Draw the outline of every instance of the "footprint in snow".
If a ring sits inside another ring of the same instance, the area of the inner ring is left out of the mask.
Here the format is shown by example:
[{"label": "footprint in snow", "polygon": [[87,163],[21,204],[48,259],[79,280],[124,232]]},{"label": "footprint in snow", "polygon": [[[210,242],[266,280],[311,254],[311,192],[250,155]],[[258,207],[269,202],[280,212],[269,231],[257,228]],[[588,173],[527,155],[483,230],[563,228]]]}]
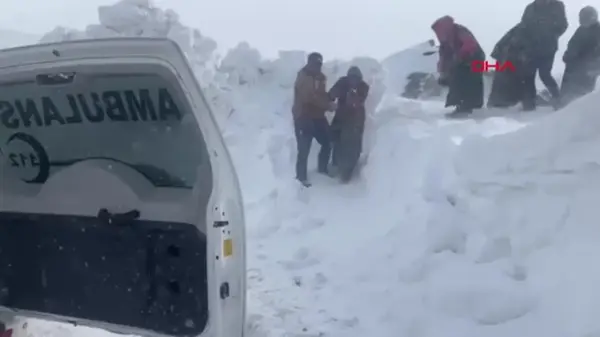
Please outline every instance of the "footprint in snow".
[{"label": "footprint in snow", "polygon": [[501,237],[497,238],[492,238],[488,239],[483,247],[479,253],[479,255],[476,259],[476,263],[490,263],[500,259],[506,258],[511,256],[513,251],[511,242],[509,238],[505,237]]},{"label": "footprint in snow", "polygon": [[314,286],[317,289],[321,289],[326,286],[328,282],[328,278],[322,273],[318,272],[320,273],[316,273],[314,279],[313,278]]},{"label": "footprint in snow", "polygon": [[304,246],[296,251],[293,257],[293,260],[281,261],[278,263],[282,264],[285,269],[290,270],[297,270],[307,268],[318,264],[321,262],[317,258],[311,257],[309,249]]},{"label": "footprint in snow", "polygon": [[246,333],[248,337],[268,337],[269,335],[263,327],[264,325],[264,316],[256,314],[249,314],[246,323]]},{"label": "footprint in snow", "polygon": [[260,270],[256,268],[252,268],[247,270],[247,279],[252,282],[252,281],[261,282],[264,280],[261,270]]},{"label": "footprint in snow", "polygon": [[296,234],[301,234],[323,227],[325,224],[325,220],[323,219],[309,218],[310,219],[305,219],[302,221],[296,226],[291,227],[290,230]]},{"label": "footprint in snow", "polygon": [[[314,275],[314,278],[311,279],[309,284],[313,290],[319,290],[323,288],[328,282],[328,281],[327,277],[323,274],[319,272]],[[293,281],[295,285],[299,287],[303,287],[304,286],[304,282],[302,276],[297,276],[293,277]]]},{"label": "footprint in snow", "polygon": [[249,233],[249,237],[257,239],[265,239],[269,237],[278,232],[281,228],[281,221],[276,218],[272,218],[274,219],[269,219],[264,222],[260,228],[255,229]]},{"label": "footprint in snow", "polygon": [[255,257],[259,260],[262,261],[264,261],[268,259],[268,256],[265,254],[259,254]]},{"label": "footprint in snow", "polygon": [[404,283],[411,284],[418,283],[422,281],[427,277],[430,272],[431,268],[429,261],[423,258],[415,261],[406,267],[401,269],[398,273],[398,280]]}]

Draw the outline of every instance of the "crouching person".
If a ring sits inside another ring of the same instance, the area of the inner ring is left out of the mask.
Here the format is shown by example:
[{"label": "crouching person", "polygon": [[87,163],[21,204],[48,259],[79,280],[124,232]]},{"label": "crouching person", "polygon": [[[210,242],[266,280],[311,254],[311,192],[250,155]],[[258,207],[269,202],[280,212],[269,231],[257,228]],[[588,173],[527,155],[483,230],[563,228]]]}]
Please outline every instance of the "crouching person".
[{"label": "crouching person", "polygon": [[446,100],[446,107],[452,106],[457,107],[453,113],[458,115],[469,114],[475,109],[480,109],[483,105],[483,73],[472,71],[472,65],[474,61],[481,61],[485,60],[485,55],[478,42],[470,31],[465,27],[456,23],[452,17],[446,16],[439,19],[431,26],[440,43],[438,70],[440,74],[440,83],[449,86],[449,91]]},{"label": "crouching person", "polygon": [[308,62],[297,74],[294,91],[294,100],[292,110],[294,121],[294,126],[297,143],[296,179],[307,187],[311,186],[307,173],[307,162],[313,138],[317,140],[321,147],[318,158],[318,172],[329,175],[328,168],[331,153],[330,126],[325,116],[325,112],[329,110],[335,110],[335,105],[330,99],[326,90],[326,78],[322,71],[323,59],[320,53],[311,53],[308,58]]},{"label": "crouching person", "polygon": [[595,89],[597,79],[600,73],[600,24],[598,18],[598,11],[593,7],[589,6],[582,9],[579,14],[579,19],[580,25],[573,36],[570,40],[566,51],[563,57],[566,66],[561,87],[562,105],[566,104],[571,101],[589,93]]},{"label": "crouching person", "polygon": [[366,114],[365,104],[369,91],[369,86],[363,79],[363,75],[358,67],[351,67],[348,71],[347,75],[339,79],[329,91],[329,97],[333,100],[337,101],[337,108],[331,125],[333,144],[333,157],[332,163],[339,173],[341,181],[346,183],[351,180],[362,151],[362,146]]}]

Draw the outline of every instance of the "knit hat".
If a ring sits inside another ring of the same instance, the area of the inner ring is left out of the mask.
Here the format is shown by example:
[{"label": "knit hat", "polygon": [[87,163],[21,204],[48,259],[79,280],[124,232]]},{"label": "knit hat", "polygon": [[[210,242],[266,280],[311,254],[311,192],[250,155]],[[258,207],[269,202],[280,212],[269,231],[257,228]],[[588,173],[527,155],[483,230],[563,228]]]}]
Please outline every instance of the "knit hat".
[{"label": "knit hat", "polygon": [[323,55],[317,52],[313,52],[308,55],[308,63],[323,63]]},{"label": "knit hat", "polygon": [[353,67],[350,67],[347,73],[348,78],[349,77],[353,77],[357,78],[361,80],[363,79],[363,75],[360,69],[356,66],[351,66]]},{"label": "knit hat", "polygon": [[598,13],[596,9],[594,7],[590,6],[585,6],[579,13],[579,19],[580,25],[585,26],[590,26],[598,22]]}]

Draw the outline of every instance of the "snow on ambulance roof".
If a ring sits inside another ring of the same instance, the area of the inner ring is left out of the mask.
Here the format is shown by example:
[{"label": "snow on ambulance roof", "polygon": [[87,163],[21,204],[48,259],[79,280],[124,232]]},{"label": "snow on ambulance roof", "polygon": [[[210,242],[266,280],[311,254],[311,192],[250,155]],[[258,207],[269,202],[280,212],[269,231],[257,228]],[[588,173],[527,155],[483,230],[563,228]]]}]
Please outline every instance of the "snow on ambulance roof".
[{"label": "snow on ambulance roof", "polygon": [[107,159],[125,164],[145,176],[156,187],[193,188],[199,167],[208,160],[202,136],[182,90],[157,73],[110,73],[89,71],[63,75],[72,77],[67,85],[44,85],[51,77],[40,77],[0,84],[0,152],[4,157],[7,170],[12,170],[26,183],[43,184],[56,172],[62,168],[84,160],[93,159]]}]

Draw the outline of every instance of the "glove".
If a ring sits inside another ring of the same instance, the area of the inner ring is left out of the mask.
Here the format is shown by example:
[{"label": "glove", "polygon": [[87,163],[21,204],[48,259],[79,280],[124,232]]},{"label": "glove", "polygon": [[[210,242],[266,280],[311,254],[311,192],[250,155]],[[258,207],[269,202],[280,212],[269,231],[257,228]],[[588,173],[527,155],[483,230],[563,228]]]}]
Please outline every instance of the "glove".
[{"label": "glove", "polygon": [[449,86],[449,81],[447,77],[445,76],[440,76],[438,79],[438,84],[441,86]]},{"label": "glove", "polygon": [[360,98],[359,98],[357,89],[351,89],[348,94],[346,100],[348,105],[352,107],[356,107],[360,102]]}]

